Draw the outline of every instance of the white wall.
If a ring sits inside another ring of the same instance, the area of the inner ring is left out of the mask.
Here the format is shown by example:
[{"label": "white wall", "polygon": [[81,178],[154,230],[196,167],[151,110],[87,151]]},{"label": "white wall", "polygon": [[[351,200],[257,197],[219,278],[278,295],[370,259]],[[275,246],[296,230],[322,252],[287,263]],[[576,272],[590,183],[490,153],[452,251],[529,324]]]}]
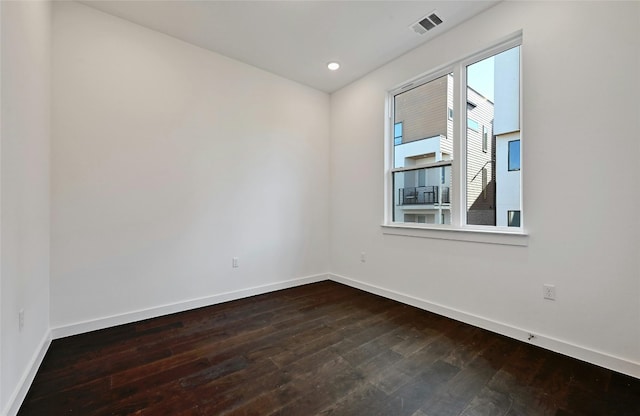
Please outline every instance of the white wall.
[{"label": "white wall", "polygon": [[[48,342],[48,325],[75,330],[127,320],[166,305],[181,307],[195,299],[221,299],[316,277],[331,269],[338,280],[418,301],[427,307],[516,336],[519,328],[540,335],[533,341],[640,377],[640,219],[635,212],[640,205],[640,173],[634,167],[640,154],[638,97],[640,3],[503,3],[332,95],[330,104],[327,95],[74,3],[54,3],[53,142],[49,159],[49,4],[32,2],[2,2],[1,129],[0,410],[14,411]],[[387,90],[431,68],[473,52],[518,29],[524,29],[524,103],[523,170],[528,247],[519,247],[392,236],[382,234],[384,102]],[[542,300],[542,283],[557,284],[558,301]],[[51,216],[51,320],[49,316],[49,212]],[[27,315],[25,329],[18,332],[16,315],[22,307]],[[240,269],[231,269],[231,256],[240,256]],[[613,152],[601,154],[603,136]],[[49,211],[49,161],[52,193]],[[360,262],[360,251],[366,251],[367,263]]]},{"label": "white wall", "polygon": [[[640,377],[640,225],[637,211],[640,206],[638,133],[640,114],[638,106],[640,63],[640,3],[584,2],[504,2],[331,95],[332,145],[331,233],[332,269],[337,279],[405,299],[446,314],[526,340],[527,331],[538,335],[533,342]],[[438,66],[475,52],[519,30],[523,29],[523,164],[524,222],[530,235],[528,246],[524,247],[407,237],[383,234],[383,143],[386,92],[405,81]],[[557,301],[544,301],[541,290],[545,282],[557,286]],[[613,151],[602,154],[602,138]],[[360,252],[366,252],[367,263],[360,262]]]},{"label": "white wall", "polygon": [[[0,165],[0,194],[1,198],[0,217],[1,250],[0,257],[0,414],[15,413],[34,374],[30,371],[36,368],[49,341],[49,138],[50,68],[50,4],[43,2],[15,2],[1,1],[1,46]],[[19,331],[18,316],[20,309],[24,310],[24,327]]]},{"label": "white wall", "polygon": [[[329,268],[329,95],[322,93],[76,3],[56,2],[53,7],[52,212],[51,327],[73,329],[53,332],[58,335],[144,316],[136,311],[169,312],[165,305],[187,306],[249,294],[252,287],[275,288],[299,278],[325,278]],[[239,256],[239,268],[231,269],[233,256]]]}]

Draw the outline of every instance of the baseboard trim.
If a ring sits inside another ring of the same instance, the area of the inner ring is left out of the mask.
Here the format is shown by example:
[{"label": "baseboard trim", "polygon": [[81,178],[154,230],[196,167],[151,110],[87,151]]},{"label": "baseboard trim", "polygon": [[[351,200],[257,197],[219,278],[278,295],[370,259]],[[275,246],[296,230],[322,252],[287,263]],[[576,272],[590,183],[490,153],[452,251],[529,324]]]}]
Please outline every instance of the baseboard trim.
[{"label": "baseboard trim", "polygon": [[31,359],[16,388],[10,397],[2,414],[6,416],[16,416],[21,405],[25,398],[32,383],[39,368],[52,341],[51,332],[48,330],[45,334],[40,342],[39,346],[35,353]]},{"label": "baseboard trim", "polygon": [[565,355],[622,373],[640,379],[640,363],[632,361],[571,343],[563,340],[533,332],[534,336],[530,341],[529,337],[532,332],[525,329],[516,327],[462,311],[427,301],[405,294],[336,274],[329,274],[329,279],[339,283],[406,304],[484,329]]},{"label": "baseboard trim", "polygon": [[394,300],[515,339],[533,344],[540,347],[635,377],[640,379],[640,363],[631,361],[605,353],[597,351],[562,340],[536,333],[532,340],[528,340],[530,331],[441,305],[398,292],[336,274],[326,273],[267,284],[190,300],[72,324],[53,328],[44,335],[37,351],[32,358],[17,387],[9,399],[2,415],[15,416],[19,409],[53,339],[61,338],[133,322],[243,298],[329,279],[358,289]]},{"label": "baseboard trim", "polygon": [[292,279],[219,294],[164,305],[105,317],[51,328],[52,339],[57,339],[139,321],[189,310],[244,298],[252,296],[329,279],[328,273],[314,275]]}]

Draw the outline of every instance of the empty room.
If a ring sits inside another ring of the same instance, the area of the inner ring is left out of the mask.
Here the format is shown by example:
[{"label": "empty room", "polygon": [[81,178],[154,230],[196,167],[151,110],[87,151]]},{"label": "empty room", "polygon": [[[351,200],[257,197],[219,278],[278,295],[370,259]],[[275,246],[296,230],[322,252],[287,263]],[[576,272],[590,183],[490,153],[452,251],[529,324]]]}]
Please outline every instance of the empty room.
[{"label": "empty room", "polygon": [[1,0],[0,11],[0,415],[468,415],[640,415],[640,169],[640,1],[129,1]]}]

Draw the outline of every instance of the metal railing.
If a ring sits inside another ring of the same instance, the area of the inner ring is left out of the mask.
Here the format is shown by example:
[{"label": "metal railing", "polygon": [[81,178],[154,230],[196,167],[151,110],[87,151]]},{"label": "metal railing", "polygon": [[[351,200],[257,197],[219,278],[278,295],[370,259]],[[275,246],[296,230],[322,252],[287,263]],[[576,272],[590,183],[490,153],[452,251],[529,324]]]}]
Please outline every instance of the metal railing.
[{"label": "metal railing", "polygon": [[400,205],[430,205],[439,204],[440,199],[444,205],[445,204],[450,203],[450,187],[442,187],[440,192],[439,186],[422,186],[416,187],[399,188],[399,197]]}]

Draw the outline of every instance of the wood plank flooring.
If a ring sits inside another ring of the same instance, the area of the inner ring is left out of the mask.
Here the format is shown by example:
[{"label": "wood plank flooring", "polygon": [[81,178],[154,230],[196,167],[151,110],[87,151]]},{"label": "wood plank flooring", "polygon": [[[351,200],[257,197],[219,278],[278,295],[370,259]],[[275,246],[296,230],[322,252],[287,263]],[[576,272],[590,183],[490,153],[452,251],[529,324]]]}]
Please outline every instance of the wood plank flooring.
[{"label": "wood plank flooring", "polygon": [[413,416],[480,415],[640,415],[640,380],[585,363],[349,287],[327,281],[53,341],[18,415],[305,415],[401,415]]}]

